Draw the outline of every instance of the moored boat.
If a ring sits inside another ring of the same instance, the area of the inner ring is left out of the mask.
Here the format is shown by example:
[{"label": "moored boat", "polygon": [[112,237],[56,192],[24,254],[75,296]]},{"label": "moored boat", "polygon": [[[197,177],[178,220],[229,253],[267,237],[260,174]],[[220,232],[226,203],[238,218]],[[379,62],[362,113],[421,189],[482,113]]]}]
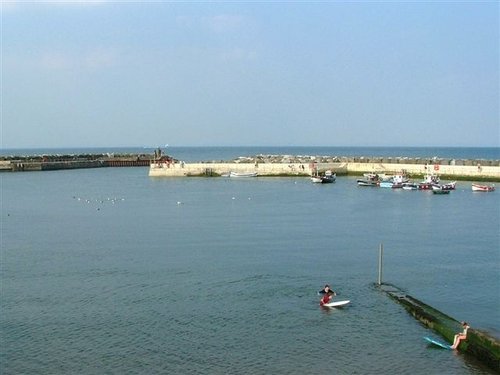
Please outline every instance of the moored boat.
[{"label": "moored boat", "polygon": [[485,192],[491,192],[495,190],[495,186],[494,184],[490,185],[486,185],[474,183],[472,183],[472,191]]},{"label": "moored boat", "polygon": [[433,186],[438,186],[440,181],[440,179],[437,175],[431,174],[427,174],[424,178],[424,180],[418,184],[418,189],[421,190],[429,190],[433,189]]},{"label": "moored boat", "polygon": [[314,183],[322,183],[322,179],[321,176],[311,176],[311,181]]},{"label": "moored boat", "polygon": [[377,178],[377,180],[363,179],[358,179],[357,182],[358,186],[364,186],[375,187],[379,186],[379,182]]},{"label": "moored boat", "polygon": [[229,177],[241,178],[256,177],[257,177],[257,172],[232,172],[232,170],[229,174]]},{"label": "moored boat", "polygon": [[319,175],[319,174],[311,176],[311,181],[314,183],[331,183],[335,182],[336,178],[336,174],[331,171],[332,170],[329,170],[325,171],[324,175]]},{"label": "moored boat", "polygon": [[404,175],[400,174],[402,175],[395,175],[381,181],[380,183],[380,187],[393,188],[402,188],[404,183],[408,182],[408,178]]},{"label": "moored boat", "polygon": [[410,182],[406,182],[405,184],[404,182],[402,188],[405,190],[416,190],[418,189],[418,185],[416,183]]},{"label": "moored boat", "polygon": [[366,186],[375,187],[379,186],[381,180],[379,174],[370,173],[366,173],[362,176],[365,177],[361,179],[357,179],[357,182],[358,186]]},{"label": "moored boat", "polygon": [[435,184],[431,185],[431,187],[433,191],[437,191],[441,190],[446,191],[455,190],[456,182],[452,182],[450,183],[445,184],[439,185],[441,184]]},{"label": "moored boat", "polygon": [[443,184],[442,183],[441,188],[444,190],[455,190],[456,186],[456,181],[454,181],[449,183]]}]

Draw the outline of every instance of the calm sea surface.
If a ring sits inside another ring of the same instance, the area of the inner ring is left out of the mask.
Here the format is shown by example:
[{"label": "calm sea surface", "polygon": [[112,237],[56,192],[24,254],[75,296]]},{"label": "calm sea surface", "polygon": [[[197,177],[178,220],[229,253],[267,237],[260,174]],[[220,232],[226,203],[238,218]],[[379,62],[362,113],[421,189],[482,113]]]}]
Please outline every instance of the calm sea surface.
[{"label": "calm sea surface", "polygon": [[[500,337],[500,193],[472,193],[469,182],[459,182],[454,192],[443,197],[427,192],[358,187],[353,177],[338,177],[336,184],[318,185],[305,178],[263,178],[245,179],[211,178],[148,178],[148,168],[105,168],[97,169],[1,174],[1,261],[0,374],[368,374],[488,374],[493,373],[464,354],[428,347],[422,336],[434,335],[373,285],[377,278],[378,244],[384,243],[384,279],[457,319]],[[317,292],[327,282],[338,291],[338,298],[353,301],[344,309],[326,311],[319,307]]]}]

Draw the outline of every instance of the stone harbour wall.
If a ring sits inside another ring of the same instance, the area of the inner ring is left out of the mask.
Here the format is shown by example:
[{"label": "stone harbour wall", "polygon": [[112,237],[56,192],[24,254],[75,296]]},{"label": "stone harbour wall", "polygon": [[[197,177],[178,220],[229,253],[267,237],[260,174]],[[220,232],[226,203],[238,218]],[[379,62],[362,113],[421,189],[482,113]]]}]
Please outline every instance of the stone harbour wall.
[{"label": "stone harbour wall", "polygon": [[486,165],[478,164],[474,165],[430,164],[415,164],[372,162],[339,162],[297,163],[232,163],[228,162],[214,163],[181,163],[152,163],[149,172],[149,176],[154,177],[214,176],[223,175],[233,172],[248,173],[255,172],[260,176],[311,176],[317,169],[320,173],[330,169],[338,175],[361,175],[365,173],[392,174],[406,173],[412,176],[422,176],[428,174],[434,174],[450,178],[474,180],[500,181],[500,165]]}]

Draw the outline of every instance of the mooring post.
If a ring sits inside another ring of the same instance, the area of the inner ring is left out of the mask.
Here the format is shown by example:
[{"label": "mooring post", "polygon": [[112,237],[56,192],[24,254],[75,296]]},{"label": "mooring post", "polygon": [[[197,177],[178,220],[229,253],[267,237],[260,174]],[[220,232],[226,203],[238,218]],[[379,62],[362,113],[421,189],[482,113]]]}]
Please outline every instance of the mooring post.
[{"label": "mooring post", "polygon": [[383,245],[381,242],[379,249],[379,264],[378,281],[378,282],[379,287],[382,283],[382,267],[383,249]]}]

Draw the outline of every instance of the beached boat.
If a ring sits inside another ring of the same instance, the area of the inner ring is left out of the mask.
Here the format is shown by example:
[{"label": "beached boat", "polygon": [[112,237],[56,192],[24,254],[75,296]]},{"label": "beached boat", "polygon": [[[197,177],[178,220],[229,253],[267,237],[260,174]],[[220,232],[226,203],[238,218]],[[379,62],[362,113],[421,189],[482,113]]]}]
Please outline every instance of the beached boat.
[{"label": "beached boat", "polygon": [[495,185],[486,185],[474,183],[472,183],[472,191],[485,192],[491,192],[495,190]]},{"label": "beached boat", "polygon": [[257,172],[233,172],[231,171],[229,175],[229,177],[238,178],[244,178],[253,177],[257,177]]}]

